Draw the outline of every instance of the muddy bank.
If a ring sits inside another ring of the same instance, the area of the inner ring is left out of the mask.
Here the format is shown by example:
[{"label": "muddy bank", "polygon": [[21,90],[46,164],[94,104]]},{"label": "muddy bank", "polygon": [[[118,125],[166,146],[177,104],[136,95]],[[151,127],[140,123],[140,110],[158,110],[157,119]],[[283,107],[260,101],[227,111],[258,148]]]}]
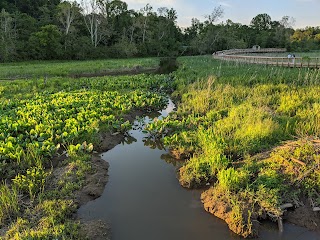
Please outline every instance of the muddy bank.
[{"label": "muddy bank", "polygon": [[[85,174],[83,186],[81,189],[77,190],[67,197],[67,198],[72,200],[76,207],[77,208],[101,196],[105,186],[108,181],[108,172],[109,164],[105,161],[101,159],[99,155],[93,154],[90,160],[90,171]],[[110,227],[108,223],[99,220],[95,221],[86,222],[79,219],[75,213],[71,218],[76,222],[80,221],[80,233],[83,239],[110,239]],[[50,183],[49,190],[59,189],[59,182],[62,181],[74,182],[78,183],[79,181],[75,172],[78,169],[73,169],[71,164],[67,164],[62,166],[56,166],[54,169],[50,178]],[[65,156],[63,160],[68,160]],[[71,174],[69,173],[74,172]]]},{"label": "muddy bank", "polygon": [[[188,168],[183,167],[178,170],[177,176],[181,185],[187,188],[200,188],[207,185],[211,185],[210,189],[204,191],[200,197],[206,211],[225,221],[228,225],[231,231],[243,237],[258,237],[261,229],[261,221],[266,220],[273,221],[278,227],[280,232],[283,232],[283,223],[290,223],[320,233],[320,210],[318,201],[320,196],[316,187],[310,192],[302,188],[306,183],[312,182],[313,177],[318,175],[320,168],[319,164],[320,140],[309,138],[295,141],[289,141],[269,151],[252,156],[251,160],[238,162],[232,165],[239,167],[235,170],[240,173],[244,169],[256,168],[256,171],[251,172],[249,183],[253,185],[265,171],[271,172],[277,169],[276,175],[281,175],[285,184],[286,190],[278,190],[279,188],[274,189],[279,192],[278,198],[271,198],[273,189],[272,186],[259,188],[233,190],[228,189],[216,179],[203,180],[197,181],[193,179],[186,179],[181,176]],[[267,175],[263,175],[266,183],[274,180],[273,176]],[[303,183],[303,180],[309,178],[308,182]],[[279,184],[279,181],[272,184]]]},{"label": "muddy bank", "polygon": [[[306,203],[302,206],[295,208],[286,209],[280,217],[275,216],[262,209],[256,205],[252,204],[252,200],[238,198],[237,206],[242,211],[235,211],[234,204],[230,199],[231,199],[226,192],[222,191],[218,188],[211,188],[203,192],[201,196],[201,200],[206,211],[223,220],[227,223],[230,230],[237,234],[246,238],[249,237],[258,237],[263,227],[262,223],[260,222],[266,220],[274,222],[274,226],[278,226],[280,233],[280,225],[283,229],[283,223],[290,223],[305,228],[309,230],[318,232],[320,235],[320,213],[312,211],[312,206]],[[253,207],[257,209],[252,209]]]},{"label": "muddy bank", "polygon": [[320,211],[315,212],[310,205],[310,203],[306,202],[305,201],[304,205],[292,210],[289,210],[285,213],[284,218],[286,221],[299,226],[307,228],[313,231],[317,231],[320,235]]},{"label": "muddy bank", "polygon": [[81,235],[87,237],[87,239],[98,240],[110,240],[111,238],[111,229],[109,224],[101,220],[98,220],[94,221],[82,222],[80,232]]},{"label": "muddy bank", "polygon": [[[258,209],[251,209],[249,204],[239,199],[239,204],[242,211],[235,211],[234,206],[232,204],[230,197],[224,190],[217,188],[211,188],[201,194],[201,200],[206,211],[223,220],[226,222],[230,230],[239,235],[246,238],[249,237],[258,237],[259,235],[260,226],[258,220],[258,214],[256,213]],[[266,214],[263,215],[266,217]]]}]

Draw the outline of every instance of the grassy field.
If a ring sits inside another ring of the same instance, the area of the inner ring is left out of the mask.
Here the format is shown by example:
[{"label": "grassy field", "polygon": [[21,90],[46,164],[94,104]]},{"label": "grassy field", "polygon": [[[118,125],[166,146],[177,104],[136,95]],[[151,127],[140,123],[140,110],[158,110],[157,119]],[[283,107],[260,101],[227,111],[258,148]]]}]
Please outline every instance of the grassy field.
[{"label": "grassy field", "polygon": [[[91,152],[97,149],[101,133],[124,133],[131,128],[131,124],[125,116],[137,110],[144,111],[151,111],[162,108],[167,102],[165,91],[172,88],[170,79],[164,75],[138,75],[134,76],[102,77],[73,79],[65,77],[53,77],[47,80],[35,78],[31,80],[0,81],[0,113],[1,117],[0,126],[0,239],[83,239],[79,233],[79,224],[71,220],[72,215],[78,206],[75,200],[75,192],[84,186],[86,174],[94,174],[91,158]],[[99,71],[103,65],[109,68],[126,67],[143,64],[148,65],[156,64],[157,59],[143,59],[137,60],[126,60],[60,63],[41,63],[2,65],[1,76],[16,76],[15,69],[19,68],[18,75],[28,74],[35,75],[46,72],[59,75],[77,71]],[[59,73],[63,68],[65,73]],[[161,86],[162,92],[157,91]]]},{"label": "grassy field", "polygon": [[[180,184],[190,188],[202,187],[209,184],[213,187],[203,193],[202,200],[206,210],[225,220],[232,231],[245,237],[258,235],[258,220],[266,218],[281,221],[287,205],[297,207],[306,206],[306,215],[303,221],[308,222],[308,211],[318,225],[319,217],[311,211],[320,206],[320,86],[320,70],[293,69],[215,61],[209,56],[179,58],[180,69],[174,73],[177,88],[173,95],[178,101],[178,111],[166,119],[149,125],[148,129],[150,133],[162,137],[165,145],[169,147],[174,157],[188,159],[185,164],[179,171]],[[307,226],[312,229],[312,225]]]},{"label": "grassy field", "polygon": [[150,67],[157,67],[159,63],[159,59],[155,58],[141,58],[137,59],[129,59],[101,60],[79,61],[67,61],[63,62],[59,61],[32,61],[28,62],[8,63],[0,63],[0,79],[9,78],[32,78],[48,76],[64,76],[75,75],[85,73],[90,73],[95,74],[107,71],[114,70],[119,70],[137,67],[137,66],[149,68]]}]

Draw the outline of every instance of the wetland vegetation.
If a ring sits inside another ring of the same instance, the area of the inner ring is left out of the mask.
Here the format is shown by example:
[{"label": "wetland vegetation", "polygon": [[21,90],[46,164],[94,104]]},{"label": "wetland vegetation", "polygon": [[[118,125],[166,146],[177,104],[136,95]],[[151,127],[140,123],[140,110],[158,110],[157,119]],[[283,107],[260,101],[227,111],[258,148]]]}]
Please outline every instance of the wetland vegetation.
[{"label": "wetland vegetation", "polygon": [[[121,135],[131,128],[130,115],[137,111],[144,112],[160,109],[167,104],[166,90],[171,90],[172,85],[168,75],[138,75],[131,76],[84,78],[75,79],[66,77],[59,77],[51,78],[47,81],[41,79],[6,81],[0,83],[1,118],[0,127],[0,174],[1,178],[0,191],[0,237],[4,239],[79,239],[83,237],[79,234],[80,226],[77,221],[72,220],[72,216],[79,204],[77,191],[83,188],[88,182],[88,177],[97,171],[96,163],[91,156],[92,151],[99,151],[102,133]],[[160,85],[162,93],[158,91]]]},{"label": "wetland vegetation", "polygon": [[[259,220],[267,218],[278,222],[281,228],[282,219],[287,217],[289,221],[319,231],[320,181],[320,143],[319,139],[320,133],[320,73],[318,69],[290,69],[215,61],[208,57],[180,58],[180,69],[173,74],[177,87],[172,96],[179,100],[178,111],[165,119],[148,125],[150,133],[163,137],[163,143],[170,148],[175,157],[188,159],[178,172],[178,177],[182,187],[197,188],[212,185],[201,195],[205,209],[226,221],[232,231],[245,237],[258,236]],[[303,208],[304,215],[298,210],[290,212],[287,208],[295,209]],[[299,218],[293,216],[295,212],[300,214]]]},{"label": "wetland vegetation", "polygon": [[[163,145],[169,147],[173,157],[187,160],[178,171],[178,177],[182,186],[190,188],[200,188],[212,185],[201,195],[205,209],[226,221],[232,231],[245,237],[258,236],[260,219],[270,219],[281,223],[283,218],[314,230],[318,229],[320,198],[319,148],[320,120],[319,69],[292,69],[216,61],[209,56],[182,57],[178,59],[179,68],[176,72],[165,75],[108,76],[76,79],[56,76],[26,80],[2,81],[0,85],[1,100],[0,169],[1,175],[0,236],[4,239],[82,238],[79,222],[73,219],[73,214],[80,203],[78,192],[88,183],[87,177],[97,172],[97,164],[91,156],[92,151],[100,151],[102,137],[106,133],[113,137],[122,136],[131,126],[132,114],[161,109],[167,102],[166,94],[171,93],[178,109],[167,118],[155,121],[146,127],[150,135],[162,138]],[[89,191],[93,198],[100,196]],[[101,165],[106,172],[108,166]],[[38,71],[36,66],[33,73]]]},{"label": "wetland vegetation", "polygon": [[[126,2],[119,0],[50,1],[0,0],[0,225],[0,239],[84,239],[83,228],[74,216],[77,207],[86,201],[98,197],[107,181],[108,164],[92,154],[115,146],[131,127],[136,115],[161,109],[166,105],[169,93],[178,109],[167,118],[150,123],[146,129],[151,136],[159,138],[175,158],[186,160],[177,173],[181,185],[188,188],[207,188],[202,195],[202,201],[206,210],[225,220],[232,231],[244,237],[258,236],[260,220],[267,219],[277,221],[281,230],[283,219],[319,231],[320,221],[320,158],[320,69],[294,69],[218,61],[206,55],[218,51],[235,48],[250,48],[255,45],[265,48],[283,48],[306,59],[319,56],[320,42],[320,27],[293,28],[294,19],[288,15],[274,21],[267,13],[257,14],[248,25],[228,20],[218,23],[224,12],[222,6],[213,8],[202,21],[193,17],[190,26],[183,29],[177,25],[178,12],[173,8],[161,7],[155,11],[149,3],[139,10],[129,9]],[[94,186],[100,189],[89,189],[87,185]],[[80,195],[84,188],[86,197]],[[105,76],[120,74],[126,76]]]}]

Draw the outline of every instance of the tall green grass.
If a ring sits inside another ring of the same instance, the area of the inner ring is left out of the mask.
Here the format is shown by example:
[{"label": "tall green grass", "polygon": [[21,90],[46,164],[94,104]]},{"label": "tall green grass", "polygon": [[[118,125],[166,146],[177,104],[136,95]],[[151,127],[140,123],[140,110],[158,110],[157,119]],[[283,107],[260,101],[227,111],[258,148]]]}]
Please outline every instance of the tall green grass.
[{"label": "tall green grass", "polygon": [[11,188],[6,184],[0,184],[0,229],[6,222],[6,220],[10,219],[14,219],[17,214],[18,214],[19,210],[19,205],[18,192],[16,188]]}]

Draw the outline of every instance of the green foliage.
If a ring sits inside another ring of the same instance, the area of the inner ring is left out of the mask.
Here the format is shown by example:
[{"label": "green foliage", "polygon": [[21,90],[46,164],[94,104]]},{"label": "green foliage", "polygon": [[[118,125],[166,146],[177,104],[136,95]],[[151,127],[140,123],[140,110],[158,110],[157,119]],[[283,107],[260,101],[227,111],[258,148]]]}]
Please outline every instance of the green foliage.
[{"label": "green foliage", "polygon": [[[61,77],[75,76],[83,74],[93,74],[93,75],[110,71],[115,70],[119,71],[128,69],[132,69],[138,66],[145,68],[156,68],[160,61],[156,58],[134,58],[130,59],[104,60],[73,61],[59,61],[45,61],[47,62],[39,61],[35,61],[12,63],[8,64],[6,63],[0,65],[0,78],[29,78],[34,79],[41,78],[37,80],[44,82],[44,77],[47,76],[50,78],[50,83],[52,80],[50,77],[60,76]],[[129,78],[128,76],[122,78]],[[113,77],[114,80],[118,78]]]},{"label": "green foliage", "polygon": [[53,201],[49,200],[43,202],[37,205],[29,214],[35,216],[30,219],[22,218],[18,218],[16,222],[12,224],[6,234],[4,239],[72,239],[81,239],[78,233],[79,231],[79,224],[67,220],[75,210],[75,206],[71,200],[65,200],[58,199]]},{"label": "green foliage", "polygon": [[85,154],[81,153],[80,154],[74,155],[67,159],[67,163],[66,170],[62,176],[61,177],[57,185],[57,187],[54,191],[54,194],[58,194],[57,195],[62,197],[71,196],[71,195],[75,190],[79,190],[83,186],[86,174],[91,173],[92,171],[92,167],[90,163],[91,157],[89,154]]},{"label": "green foliage", "polygon": [[68,147],[68,151],[67,149],[68,154],[70,157],[74,157],[77,156],[78,153],[85,153],[85,152],[89,153],[93,151],[93,145],[92,143],[88,144],[85,142],[81,143],[83,144],[72,145],[71,143]]},{"label": "green foliage", "polygon": [[204,154],[197,157],[191,158],[184,166],[179,169],[179,180],[182,185],[186,187],[193,188],[193,187],[202,186],[209,182],[213,182],[216,177],[216,174],[226,168],[229,162],[227,158],[223,155],[219,154],[218,151],[211,151],[215,154],[209,156]]},{"label": "green foliage", "polygon": [[61,51],[61,46],[60,42],[61,38],[61,34],[57,26],[53,25],[48,25],[41,27],[40,31],[32,34],[29,40],[29,46],[31,50],[32,48],[32,55],[34,59],[58,59]]},{"label": "green foliage", "polygon": [[18,214],[19,210],[19,205],[18,192],[16,188],[11,188],[6,184],[1,184],[0,187],[0,227],[4,226],[5,222],[7,218],[13,218]]},{"label": "green foliage", "polygon": [[[173,84],[169,76],[159,75],[155,76],[139,75],[130,76],[83,78],[78,79],[68,78],[38,79],[1,82],[0,87],[1,114],[0,127],[0,167],[1,179],[12,179],[11,185],[0,185],[0,226],[8,227],[8,231],[4,234],[4,239],[82,239],[79,235],[79,224],[69,220],[77,206],[73,201],[75,192],[83,187],[85,183],[86,176],[93,173],[93,169],[90,154],[100,141],[100,135],[101,131],[126,133],[131,127],[131,123],[126,119],[128,114],[137,110],[142,111],[160,110],[167,102],[167,97],[160,91],[171,91]],[[130,60],[126,61],[120,60],[113,63],[106,61],[99,62],[100,66],[109,65],[122,68],[140,63],[153,64],[157,61],[151,58],[134,63]],[[53,162],[58,161],[65,153],[68,159],[56,163],[60,168],[55,171]],[[58,64],[59,68],[47,70],[54,75],[60,67],[67,69],[67,64]],[[41,68],[42,64],[32,65]],[[33,69],[31,73],[40,73]]]},{"label": "green foliage", "polygon": [[29,193],[30,199],[33,201],[35,199],[36,195],[43,192],[44,190],[45,185],[47,177],[51,174],[47,172],[41,167],[33,167],[29,169],[27,169],[26,174],[21,174],[19,173],[13,180],[14,185],[20,190],[26,193]]},{"label": "green foliage", "polygon": [[219,186],[227,191],[233,191],[237,192],[246,187],[249,182],[249,173],[245,171],[238,171],[233,168],[229,168],[227,169],[222,169],[222,170],[218,172],[217,177]]}]

